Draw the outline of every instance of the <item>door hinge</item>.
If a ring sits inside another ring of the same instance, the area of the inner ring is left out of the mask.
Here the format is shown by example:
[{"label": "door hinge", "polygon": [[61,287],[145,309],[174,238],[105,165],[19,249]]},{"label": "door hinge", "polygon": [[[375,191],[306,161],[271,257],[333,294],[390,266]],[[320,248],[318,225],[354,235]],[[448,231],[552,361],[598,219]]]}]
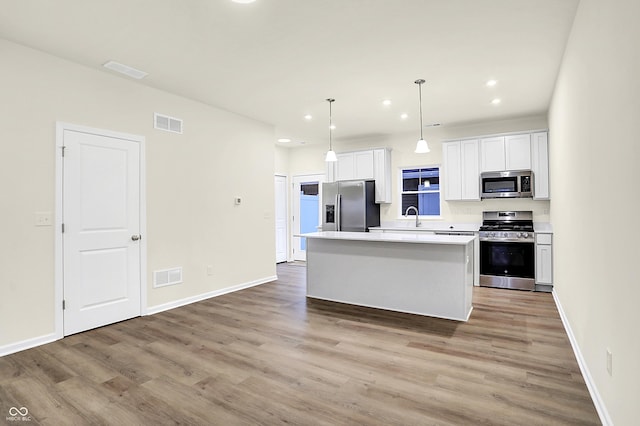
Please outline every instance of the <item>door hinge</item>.
[{"label": "door hinge", "polygon": [[61,149],[62,147],[62,157],[66,156],[65,155],[66,146],[62,146]]},{"label": "door hinge", "polygon": [[64,299],[62,302],[62,309],[65,310],[66,308],[66,302]]},{"label": "door hinge", "polygon": [[63,222],[61,225],[61,230],[63,234],[65,231],[65,226]]}]

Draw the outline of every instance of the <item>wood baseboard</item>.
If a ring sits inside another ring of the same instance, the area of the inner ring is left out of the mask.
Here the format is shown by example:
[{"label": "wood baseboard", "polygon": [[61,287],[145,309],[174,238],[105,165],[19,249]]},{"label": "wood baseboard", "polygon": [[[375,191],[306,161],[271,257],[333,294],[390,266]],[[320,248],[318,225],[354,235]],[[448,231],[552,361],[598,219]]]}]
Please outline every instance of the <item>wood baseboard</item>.
[{"label": "wood baseboard", "polygon": [[55,332],[48,334],[14,343],[3,346],[0,346],[0,357],[32,348],[49,343],[50,343],[59,339]]}]

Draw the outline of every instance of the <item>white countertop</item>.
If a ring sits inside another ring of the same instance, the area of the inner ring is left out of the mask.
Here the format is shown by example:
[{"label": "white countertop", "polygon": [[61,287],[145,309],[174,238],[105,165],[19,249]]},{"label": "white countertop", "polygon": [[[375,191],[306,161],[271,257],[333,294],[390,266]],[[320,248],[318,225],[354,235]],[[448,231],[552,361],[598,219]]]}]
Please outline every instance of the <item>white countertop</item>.
[{"label": "white countertop", "polygon": [[300,237],[322,239],[341,240],[362,241],[392,242],[401,243],[436,244],[465,245],[474,240],[476,236],[457,236],[425,234],[401,232],[396,233],[390,232],[381,233],[363,232],[345,232],[323,231],[318,232],[296,235],[296,237]]}]

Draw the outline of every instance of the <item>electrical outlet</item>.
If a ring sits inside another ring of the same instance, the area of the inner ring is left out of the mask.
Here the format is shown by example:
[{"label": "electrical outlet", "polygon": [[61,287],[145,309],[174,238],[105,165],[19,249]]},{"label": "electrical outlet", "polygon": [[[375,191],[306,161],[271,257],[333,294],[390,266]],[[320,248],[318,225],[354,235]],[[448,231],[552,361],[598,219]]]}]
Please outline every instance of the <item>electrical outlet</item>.
[{"label": "electrical outlet", "polygon": [[612,376],[612,353],[610,349],[608,348],[607,347],[606,354],[606,365],[607,371],[610,376]]},{"label": "electrical outlet", "polygon": [[240,197],[234,197],[234,201],[235,205],[240,205],[242,202],[242,198]]}]

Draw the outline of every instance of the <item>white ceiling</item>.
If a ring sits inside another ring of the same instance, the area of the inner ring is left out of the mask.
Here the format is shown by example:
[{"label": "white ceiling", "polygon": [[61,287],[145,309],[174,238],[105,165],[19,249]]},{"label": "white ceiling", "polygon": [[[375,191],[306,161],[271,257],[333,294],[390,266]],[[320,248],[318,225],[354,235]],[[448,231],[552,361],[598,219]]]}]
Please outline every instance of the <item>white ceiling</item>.
[{"label": "white ceiling", "polygon": [[[0,37],[109,73],[102,65],[111,59],[150,73],[139,82],[274,125],[278,136],[291,138],[294,146],[302,143],[328,143],[328,96],[337,99],[333,106],[334,135],[335,141],[378,137],[401,132],[419,131],[418,87],[413,81],[424,77],[423,96],[424,124],[436,122],[449,125],[546,113],[578,0],[258,0],[252,4],[239,4],[226,0],[0,0]],[[484,85],[489,78],[499,81],[493,89]],[[398,118],[403,111],[410,115],[406,121]],[[393,101],[389,107],[382,106],[384,98]],[[490,103],[496,97],[503,101],[497,106]],[[311,121],[304,120],[304,114],[314,115]]]}]

